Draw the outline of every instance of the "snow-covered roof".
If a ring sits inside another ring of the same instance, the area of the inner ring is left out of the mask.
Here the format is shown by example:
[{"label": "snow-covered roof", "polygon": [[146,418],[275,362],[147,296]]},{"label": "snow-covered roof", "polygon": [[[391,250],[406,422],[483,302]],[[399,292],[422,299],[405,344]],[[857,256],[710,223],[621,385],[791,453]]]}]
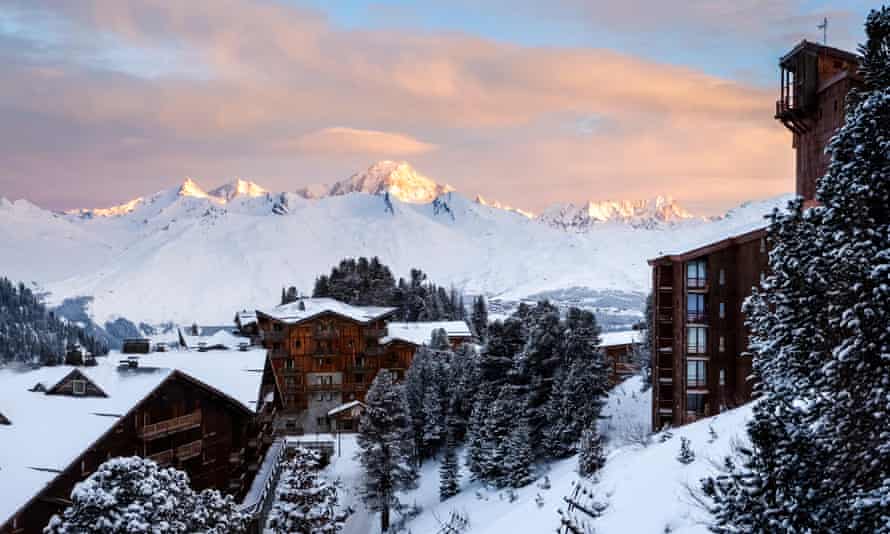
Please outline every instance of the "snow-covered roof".
[{"label": "snow-covered roof", "polygon": [[473,335],[468,325],[465,321],[434,321],[432,322],[391,322],[387,324],[387,335],[380,340],[381,344],[385,344],[395,340],[399,340],[418,345],[429,344],[434,331],[441,329],[445,330],[449,338],[468,338]]},{"label": "snow-covered roof", "polygon": [[332,313],[343,316],[361,323],[367,323],[380,318],[394,312],[397,308],[370,306],[355,306],[330,298],[304,298],[294,302],[278,306],[267,310],[257,310],[257,312],[286,323],[298,323],[324,313]]},{"label": "snow-covered roof", "polygon": [[217,347],[221,346],[230,349],[238,348],[239,344],[250,341],[246,338],[234,335],[227,329],[219,329],[210,335],[200,335],[196,336],[188,334],[191,328],[185,327],[180,327],[180,336],[188,349],[196,349],[203,345],[207,347]]},{"label": "snow-covered roof", "polygon": [[245,326],[249,324],[256,323],[256,311],[251,311],[244,310],[237,312],[236,317],[241,326]]},{"label": "snow-covered roof", "polygon": [[73,370],[70,366],[46,367],[29,371],[0,370],[0,406],[11,421],[12,425],[0,425],[0,494],[0,524],[5,523],[20,507],[24,505],[104,434],[120,421],[120,417],[128,412],[173,373],[170,369],[138,369],[119,370],[116,365],[101,364],[97,367],[77,368],[107,393],[108,397],[74,397],[27,391],[38,381],[54,385]]},{"label": "snow-covered roof", "polygon": [[339,413],[349,410],[357,406],[365,407],[365,404],[358,400],[354,400],[336,407],[328,411],[327,416],[334,416]]},{"label": "snow-covered roof", "polygon": [[637,330],[628,330],[626,331],[610,332],[602,333],[600,346],[604,347],[620,345],[624,345],[641,342],[642,338],[641,331]]},{"label": "snow-covered roof", "polygon": [[[106,357],[97,358],[98,365],[94,367],[57,366],[23,370],[0,369],[0,408],[12,424],[0,427],[0,525],[5,522],[91,445],[120,422],[120,418],[132,409],[177,370],[234,399],[253,412],[259,391],[265,357],[265,350],[250,350],[246,352],[199,353],[180,351],[147,354],[139,357],[140,367],[120,369],[118,365],[121,355],[115,352]],[[106,393],[107,397],[76,397],[28,391],[38,382],[50,388],[71,373],[75,368]]]}]

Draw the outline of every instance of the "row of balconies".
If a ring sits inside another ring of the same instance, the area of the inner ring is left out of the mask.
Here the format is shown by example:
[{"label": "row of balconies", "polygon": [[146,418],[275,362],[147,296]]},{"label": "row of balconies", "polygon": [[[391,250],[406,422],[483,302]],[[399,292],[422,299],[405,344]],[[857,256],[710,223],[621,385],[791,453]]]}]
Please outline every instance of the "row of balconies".
[{"label": "row of balconies", "polygon": [[148,456],[149,459],[161,465],[168,465],[175,459],[182,461],[201,455],[203,450],[203,440],[197,440],[192,442]]},{"label": "row of balconies", "polygon": [[146,425],[139,430],[139,436],[145,440],[155,439],[194,428],[199,428],[202,423],[202,413],[200,409],[189,414]]}]

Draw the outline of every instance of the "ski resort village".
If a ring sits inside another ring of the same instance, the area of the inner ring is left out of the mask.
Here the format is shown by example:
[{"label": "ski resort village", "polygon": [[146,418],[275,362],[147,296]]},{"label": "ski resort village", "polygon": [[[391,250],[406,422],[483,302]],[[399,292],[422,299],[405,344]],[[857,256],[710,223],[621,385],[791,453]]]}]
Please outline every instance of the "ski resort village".
[{"label": "ski resort village", "polygon": [[[0,302],[0,534],[172,533],[443,534],[890,533],[890,7],[789,3],[725,6],[573,3],[455,6],[350,3],[89,1],[78,4],[12,1],[0,10]],[[216,179],[254,165],[258,183],[240,178],[206,190],[197,178],[159,179],[176,171]],[[451,186],[420,173],[407,159],[454,179]]]}]

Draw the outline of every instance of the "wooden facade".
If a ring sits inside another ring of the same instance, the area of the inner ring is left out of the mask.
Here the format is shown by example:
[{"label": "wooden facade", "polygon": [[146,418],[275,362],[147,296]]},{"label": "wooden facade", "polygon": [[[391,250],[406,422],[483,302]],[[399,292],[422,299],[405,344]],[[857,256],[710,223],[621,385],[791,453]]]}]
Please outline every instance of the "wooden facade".
[{"label": "wooden facade", "polygon": [[[254,413],[240,403],[183,373],[174,370],[146,397],[125,414],[103,414],[108,417],[117,417],[120,421],[85,450],[0,527],[0,534],[40,533],[51,516],[66,508],[74,485],[90,476],[100,464],[113,457],[140,455],[166,466],[174,466],[188,473],[192,487],[196,489],[215,488],[240,497],[250,484],[261,459],[264,445]],[[74,381],[86,379],[80,372],[74,370],[46,394],[78,396],[72,389]],[[120,372],[142,372],[140,368]],[[88,386],[92,395],[100,394]],[[80,401],[72,397],[71,402]]]},{"label": "wooden facade", "polygon": [[609,375],[610,384],[614,386],[631,377],[639,373],[640,369],[633,359],[634,351],[637,344],[633,342],[609,345],[601,345],[610,370]]},{"label": "wooden facade", "polygon": [[268,351],[268,367],[264,377],[263,392],[273,393],[280,410],[276,422],[279,432],[295,434],[333,430],[327,414],[330,410],[353,400],[363,401],[367,390],[380,369],[390,369],[400,380],[410,365],[414,352],[414,345],[397,341],[382,346],[380,341],[386,334],[386,319],[388,312],[366,322],[331,311],[325,311],[298,321],[288,322],[258,311],[257,320],[263,345]]},{"label": "wooden facade", "polygon": [[668,426],[679,426],[739,405],[751,399],[751,386],[747,379],[751,371],[751,357],[746,354],[748,337],[741,306],[767,269],[768,257],[764,230],[760,229],[724,240],[683,254],[649,260],[653,268],[653,305],[652,366],[653,388],[652,425],[655,430]]},{"label": "wooden facade", "polygon": [[826,172],[829,161],[825,148],[836,131],[844,122],[845,98],[848,92],[860,83],[858,72],[858,57],[849,52],[807,41],[803,41],[780,60],[780,96],[777,101],[775,118],[783,123],[793,134],[793,146],[796,151],[796,192],[806,200],[814,200],[817,181]]}]

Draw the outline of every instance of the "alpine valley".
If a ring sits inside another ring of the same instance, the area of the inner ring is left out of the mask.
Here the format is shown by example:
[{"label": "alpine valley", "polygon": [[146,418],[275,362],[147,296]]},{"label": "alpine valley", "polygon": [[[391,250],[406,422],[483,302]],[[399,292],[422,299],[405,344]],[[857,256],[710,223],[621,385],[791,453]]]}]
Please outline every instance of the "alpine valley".
[{"label": "alpine valley", "polygon": [[0,253],[5,277],[28,282],[54,305],[83,296],[90,318],[101,324],[122,316],[132,321],[150,323],[175,322],[228,323],[236,310],[275,303],[284,284],[309,292],[316,277],[347,256],[377,256],[399,276],[407,276],[410,267],[422,268],[436,284],[452,285],[468,294],[488,294],[495,312],[523,299],[549,298],[561,303],[579,304],[602,313],[606,327],[624,315],[626,324],[638,320],[649,283],[646,259],[663,253],[666,242],[678,251],[763,225],[765,215],[787,202],[787,196],[743,205],[718,218],[695,217],[666,196],[649,201],[590,202],[552,206],[540,216],[463,194],[420,174],[405,162],[382,161],[343,181],[327,186],[317,185],[290,192],[270,192],[257,184],[240,179],[208,191],[189,178],[182,185],[112,207],[79,209],[61,213],[40,208],[25,200],[0,199]]}]

